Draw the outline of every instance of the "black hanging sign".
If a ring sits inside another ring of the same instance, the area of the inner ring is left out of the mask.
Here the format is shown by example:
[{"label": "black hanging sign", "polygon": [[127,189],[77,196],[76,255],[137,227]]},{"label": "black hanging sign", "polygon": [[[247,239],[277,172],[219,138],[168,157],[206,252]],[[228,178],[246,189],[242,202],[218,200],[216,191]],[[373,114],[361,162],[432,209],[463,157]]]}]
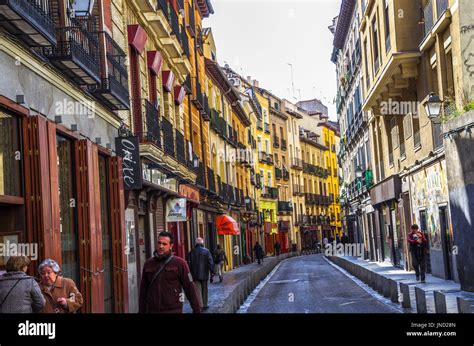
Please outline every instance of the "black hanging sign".
[{"label": "black hanging sign", "polygon": [[124,189],[127,190],[142,189],[142,171],[140,162],[139,149],[139,140],[137,136],[130,136],[126,137],[116,137],[116,149],[117,155],[123,158],[122,167],[123,165],[123,171]]}]

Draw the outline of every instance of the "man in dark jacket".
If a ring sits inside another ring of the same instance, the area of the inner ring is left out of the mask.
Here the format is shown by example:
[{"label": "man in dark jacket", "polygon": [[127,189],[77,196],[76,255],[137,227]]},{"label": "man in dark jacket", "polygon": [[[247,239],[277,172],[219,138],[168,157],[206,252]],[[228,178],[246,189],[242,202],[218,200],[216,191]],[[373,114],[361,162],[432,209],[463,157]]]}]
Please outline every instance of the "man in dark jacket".
[{"label": "man in dark jacket", "polygon": [[173,241],[173,235],[168,232],[161,232],[158,237],[157,246],[154,256],[146,261],[144,265],[142,278],[140,286],[139,309],[139,313],[182,313],[184,298],[182,292],[183,289],[194,313],[201,313],[199,301],[188,265],[183,259],[172,255]]},{"label": "man in dark jacket", "polygon": [[255,253],[255,257],[257,258],[259,266],[261,263],[261,262],[263,263],[264,252],[263,249],[259,243],[260,242],[256,242],[253,249]]},{"label": "man in dark jacket", "polygon": [[209,275],[211,272],[214,276],[214,262],[211,254],[209,250],[204,247],[204,240],[201,238],[197,238],[195,248],[190,252],[189,257],[189,263],[193,279],[194,279],[198,295],[203,310],[208,310],[208,285]]},{"label": "man in dark jacket", "polygon": [[279,256],[281,251],[281,245],[278,241],[276,242],[275,242],[274,246],[275,252],[275,256]]},{"label": "man in dark jacket", "polygon": [[[215,265],[215,271],[219,277],[221,283],[223,280],[224,265],[228,265],[228,260],[225,252],[221,247],[218,243],[215,253],[214,259]],[[212,279],[211,277],[211,281],[212,283]]]},{"label": "man in dark jacket", "polygon": [[421,276],[421,282],[425,283],[426,256],[427,242],[426,238],[423,232],[420,231],[418,225],[415,224],[411,226],[411,230],[408,236],[408,241],[411,255],[412,259],[412,263],[415,270],[416,276],[416,280],[419,281]]}]

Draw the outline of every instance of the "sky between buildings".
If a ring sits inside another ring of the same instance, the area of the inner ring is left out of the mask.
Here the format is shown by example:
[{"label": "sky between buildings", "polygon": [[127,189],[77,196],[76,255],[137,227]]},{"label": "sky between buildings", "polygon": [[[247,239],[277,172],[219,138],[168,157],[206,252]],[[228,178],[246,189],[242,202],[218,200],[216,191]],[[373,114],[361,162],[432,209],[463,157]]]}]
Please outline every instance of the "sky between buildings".
[{"label": "sky between buildings", "polygon": [[[337,92],[335,66],[330,60],[332,49],[333,36],[327,27],[332,24],[332,19],[339,14],[341,0],[211,0],[216,13],[204,21],[203,26],[212,28],[217,47],[217,59],[221,65],[228,63],[232,69],[245,77],[249,76],[259,81],[260,86],[270,91],[279,97],[294,101],[318,98],[328,107],[331,121],[337,119],[334,101]],[[291,79],[291,68],[287,63],[293,64],[294,96]]]}]

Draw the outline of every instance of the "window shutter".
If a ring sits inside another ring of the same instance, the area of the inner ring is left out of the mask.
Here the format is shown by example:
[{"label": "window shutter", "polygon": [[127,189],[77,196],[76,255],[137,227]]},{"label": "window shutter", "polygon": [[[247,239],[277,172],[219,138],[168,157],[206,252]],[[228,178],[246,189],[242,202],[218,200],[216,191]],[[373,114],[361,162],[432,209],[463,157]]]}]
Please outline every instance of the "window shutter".
[{"label": "window shutter", "polygon": [[102,243],[100,204],[99,170],[98,159],[98,146],[87,140],[75,141],[76,147],[76,180],[78,187],[77,201],[78,215],[78,225],[80,245],[79,248],[81,272],[81,292],[84,297],[85,304],[83,308],[83,312],[103,312],[104,308],[103,285]]},{"label": "window shutter", "polygon": [[48,122],[46,118],[39,116],[33,116],[24,120],[23,134],[24,132],[26,157],[25,162],[25,187],[28,234],[27,232],[27,242],[37,242],[39,246],[39,258],[53,258],[61,264],[60,218],[59,211],[59,196],[56,142],[56,124]]},{"label": "window shutter", "polygon": [[124,192],[122,170],[122,159],[119,157],[113,157],[108,160],[109,168],[109,175],[110,215],[112,238],[112,253],[114,273],[114,283],[113,281],[115,303],[114,305],[115,313],[128,313],[128,283],[127,264],[125,246],[125,219],[124,215],[125,207]]}]

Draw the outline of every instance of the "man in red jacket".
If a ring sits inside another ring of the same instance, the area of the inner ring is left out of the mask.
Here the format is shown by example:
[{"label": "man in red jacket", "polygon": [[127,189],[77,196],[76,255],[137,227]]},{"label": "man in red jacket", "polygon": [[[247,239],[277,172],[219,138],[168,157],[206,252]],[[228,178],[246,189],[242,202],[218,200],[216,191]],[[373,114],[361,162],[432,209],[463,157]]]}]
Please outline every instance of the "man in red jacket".
[{"label": "man in red jacket", "polygon": [[411,226],[411,230],[408,236],[408,240],[414,269],[416,274],[416,280],[419,281],[420,279],[420,273],[421,275],[421,282],[425,283],[426,251],[427,245],[427,241],[424,233],[420,231],[418,225],[415,224]]},{"label": "man in red jacket", "polygon": [[139,313],[182,313],[184,300],[182,292],[183,289],[194,313],[200,313],[201,310],[199,301],[188,265],[183,259],[172,255],[173,241],[173,235],[168,232],[161,232],[158,237],[157,248],[152,257],[145,262],[140,286],[139,309]]}]

